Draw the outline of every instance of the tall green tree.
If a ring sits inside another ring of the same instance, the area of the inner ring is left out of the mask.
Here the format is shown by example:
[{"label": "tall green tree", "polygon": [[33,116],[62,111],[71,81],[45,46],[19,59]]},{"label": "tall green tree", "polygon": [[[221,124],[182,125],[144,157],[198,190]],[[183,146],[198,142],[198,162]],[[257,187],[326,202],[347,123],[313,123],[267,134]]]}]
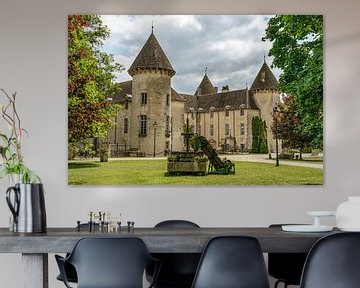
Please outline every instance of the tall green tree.
[{"label": "tall green tree", "polygon": [[86,143],[86,139],[97,137],[105,137],[109,128],[114,124],[114,117],[118,112],[120,107],[112,103],[111,98],[115,93],[119,91],[119,87],[115,83],[115,73],[123,69],[121,65],[115,63],[113,56],[101,51],[100,49],[105,39],[109,36],[110,32],[108,28],[103,24],[100,17],[96,15],[70,15],[68,18],[68,144]]},{"label": "tall green tree", "polygon": [[261,119],[260,117],[256,116],[252,118],[252,153],[261,153],[263,154],[268,152],[267,137],[267,131],[266,122]]},{"label": "tall green tree", "polygon": [[301,130],[302,128],[302,119],[299,117],[297,105],[293,96],[286,95],[288,96],[283,97],[283,103],[278,103],[276,107],[277,111],[273,115],[273,119],[271,129],[274,136],[277,131],[278,138],[282,140],[282,147],[292,149],[299,149],[300,153],[300,159],[302,159],[302,153],[303,149],[311,146],[311,138]]},{"label": "tall green tree", "polygon": [[273,66],[280,68],[283,72],[279,80],[281,90],[294,96],[294,100],[297,106],[299,115],[302,119],[301,128],[304,134],[311,138],[312,145],[318,148],[322,148],[323,144],[323,17],[320,15],[278,15],[269,19],[266,35],[262,40],[270,40],[272,44],[269,55],[274,57]]}]

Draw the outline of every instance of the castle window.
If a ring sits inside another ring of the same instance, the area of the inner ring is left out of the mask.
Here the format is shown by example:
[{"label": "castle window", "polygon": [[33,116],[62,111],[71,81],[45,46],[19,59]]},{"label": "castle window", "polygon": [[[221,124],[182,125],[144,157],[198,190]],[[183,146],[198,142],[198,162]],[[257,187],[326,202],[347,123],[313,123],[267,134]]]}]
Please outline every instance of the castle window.
[{"label": "castle window", "polygon": [[128,100],[125,100],[124,107],[125,110],[128,110],[129,106]]},{"label": "castle window", "polygon": [[240,134],[243,135],[245,134],[245,124],[244,123],[240,123]]},{"label": "castle window", "polygon": [[245,144],[240,144],[240,150],[242,153],[245,152]]},{"label": "castle window", "polygon": [[128,118],[125,118],[124,121],[124,133],[128,133],[129,123],[129,122]]},{"label": "castle window", "polygon": [[147,116],[145,115],[140,115],[140,123],[139,136],[146,136],[147,134]]},{"label": "castle window", "polygon": [[243,116],[244,116],[244,109],[242,108],[240,108],[240,115]]},{"label": "castle window", "polygon": [[170,94],[166,94],[166,105],[169,106],[170,104]]},{"label": "castle window", "polygon": [[195,113],[191,112],[191,119],[194,120],[194,114]]},{"label": "castle window", "polygon": [[225,126],[225,135],[228,136],[229,136],[230,132],[230,127],[228,123],[226,123]]},{"label": "castle window", "polygon": [[170,116],[166,116],[165,132],[165,136],[168,137],[170,136]]},{"label": "castle window", "polygon": [[147,94],[148,93],[144,92],[142,93],[141,94],[141,105],[146,105],[147,103]]},{"label": "castle window", "polygon": [[213,136],[214,134],[214,126],[212,123],[210,126],[210,136]]}]

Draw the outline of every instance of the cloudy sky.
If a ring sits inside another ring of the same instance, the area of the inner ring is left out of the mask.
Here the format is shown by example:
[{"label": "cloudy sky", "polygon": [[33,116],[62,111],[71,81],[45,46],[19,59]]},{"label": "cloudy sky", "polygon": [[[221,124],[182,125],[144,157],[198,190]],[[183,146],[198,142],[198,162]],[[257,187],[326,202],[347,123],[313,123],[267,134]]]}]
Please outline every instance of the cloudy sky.
[{"label": "cloudy sky", "polygon": [[[111,30],[111,35],[105,43],[103,49],[107,52],[113,54],[116,61],[128,69],[151,33],[151,26],[154,25],[154,33],[157,39],[171,63],[176,73],[172,80],[172,87],[180,93],[193,94],[204,75],[205,68],[207,67],[208,75],[214,86],[221,87],[228,84],[231,90],[245,88],[246,84],[251,85],[262,64],[265,54],[267,63],[271,65],[272,59],[267,56],[271,43],[261,41],[267,26],[267,22],[271,15],[223,15],[133,15],[102,15],[103,23]],[[118,81],[125,81],[131,79],[130,75],[125,71],[118,75]],[[274,75],[278,78],[280,71],[273,68]]]}]

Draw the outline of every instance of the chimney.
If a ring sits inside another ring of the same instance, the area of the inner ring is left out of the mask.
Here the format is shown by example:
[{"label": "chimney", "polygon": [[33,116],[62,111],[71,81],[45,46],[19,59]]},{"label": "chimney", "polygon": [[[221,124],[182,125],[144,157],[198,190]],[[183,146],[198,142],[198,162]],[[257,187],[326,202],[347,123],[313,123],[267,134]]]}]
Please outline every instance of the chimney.
[{"label": "chimney", "polygon": [[214,87],[215,91],[215,93],[218,93],[218,87]]},{"label": "chimney", "polygon": [[220,92],[229,92],[229,87],[230,86],[226,85],[222,87],[222,91]]}]

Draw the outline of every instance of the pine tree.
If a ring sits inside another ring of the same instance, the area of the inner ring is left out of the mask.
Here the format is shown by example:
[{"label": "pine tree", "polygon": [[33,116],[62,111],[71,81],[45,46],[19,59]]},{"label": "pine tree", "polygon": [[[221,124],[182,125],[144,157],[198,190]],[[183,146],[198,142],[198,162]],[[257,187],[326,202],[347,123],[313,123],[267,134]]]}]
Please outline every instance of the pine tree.
[{"label": "pine tree", "polygon": [[267,129],[265,120],[263,121],[260,117],[256,116],[252,118],[252,153],[261,153],[263,154],[268,152],[267,137]]}]

